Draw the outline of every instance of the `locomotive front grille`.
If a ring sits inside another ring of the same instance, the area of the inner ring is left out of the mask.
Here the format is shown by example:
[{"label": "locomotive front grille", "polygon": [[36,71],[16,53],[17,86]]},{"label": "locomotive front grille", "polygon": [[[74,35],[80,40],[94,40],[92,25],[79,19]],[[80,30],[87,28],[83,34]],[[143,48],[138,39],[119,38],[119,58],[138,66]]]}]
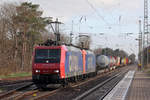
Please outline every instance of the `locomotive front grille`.
[{"label": "locomotive front grille", "polygon": [[60,75],[58,74],[49,74],[45,75],[41,74],[43,75],[34,75],[32,76],[33,82],[38,83],[58,83],[58,82],[60,79]]}]

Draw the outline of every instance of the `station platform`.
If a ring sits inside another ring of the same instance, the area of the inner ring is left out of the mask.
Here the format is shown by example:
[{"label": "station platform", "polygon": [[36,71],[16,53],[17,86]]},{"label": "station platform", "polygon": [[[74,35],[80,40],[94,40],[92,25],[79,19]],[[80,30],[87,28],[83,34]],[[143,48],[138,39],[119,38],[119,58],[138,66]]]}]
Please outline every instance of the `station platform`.
[{"label": "station platform", "polygon": [[147,72],[138,71],[136,70],[132,83],[130,86],[130,87],[126,96],[125,100],[150,100],[150,74],[146,73]]},{"label": "station platform", "polygon": [[114,90],[113,88],[110,93],[103,99],[106,100],[150,100],[150,73],[147,73],[142,71],[138,71],[136,67],[134,70],[130,70],[125,76],[116,86],[115,88],[114,86]]}]

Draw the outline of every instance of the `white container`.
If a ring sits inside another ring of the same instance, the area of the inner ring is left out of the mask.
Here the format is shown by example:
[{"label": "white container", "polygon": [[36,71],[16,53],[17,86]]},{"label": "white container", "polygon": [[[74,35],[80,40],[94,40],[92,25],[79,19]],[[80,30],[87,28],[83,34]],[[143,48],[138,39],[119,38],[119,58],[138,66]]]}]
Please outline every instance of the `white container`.
[{"label": "white container", "polygon": [[104,55],[101,55],[96,58],[96,62],[98,66],[99,67],[104,68],[109,66],[109,62],[110,62],[108,57]]}]

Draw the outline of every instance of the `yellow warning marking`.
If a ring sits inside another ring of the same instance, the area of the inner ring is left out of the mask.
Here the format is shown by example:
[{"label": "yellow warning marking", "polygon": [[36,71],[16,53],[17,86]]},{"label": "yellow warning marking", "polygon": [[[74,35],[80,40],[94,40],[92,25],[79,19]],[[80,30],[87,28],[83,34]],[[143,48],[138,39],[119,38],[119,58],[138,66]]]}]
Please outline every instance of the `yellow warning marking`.
[{"label": "yellow warning marking", "polygon": [[36,94],[35,92],[33,95],[34,97],[38,95]]}]

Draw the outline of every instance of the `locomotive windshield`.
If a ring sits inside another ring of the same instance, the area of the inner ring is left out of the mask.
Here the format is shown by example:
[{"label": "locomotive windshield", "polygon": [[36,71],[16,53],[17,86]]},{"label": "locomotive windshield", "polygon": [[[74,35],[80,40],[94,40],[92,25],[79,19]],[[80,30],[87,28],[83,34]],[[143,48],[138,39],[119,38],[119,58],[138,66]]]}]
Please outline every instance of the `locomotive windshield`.
[{"label": "locomotive windshield", "polygon": [[59,63],[60,61],[60,49],[36,49],[35,52],[35,63]]}]

